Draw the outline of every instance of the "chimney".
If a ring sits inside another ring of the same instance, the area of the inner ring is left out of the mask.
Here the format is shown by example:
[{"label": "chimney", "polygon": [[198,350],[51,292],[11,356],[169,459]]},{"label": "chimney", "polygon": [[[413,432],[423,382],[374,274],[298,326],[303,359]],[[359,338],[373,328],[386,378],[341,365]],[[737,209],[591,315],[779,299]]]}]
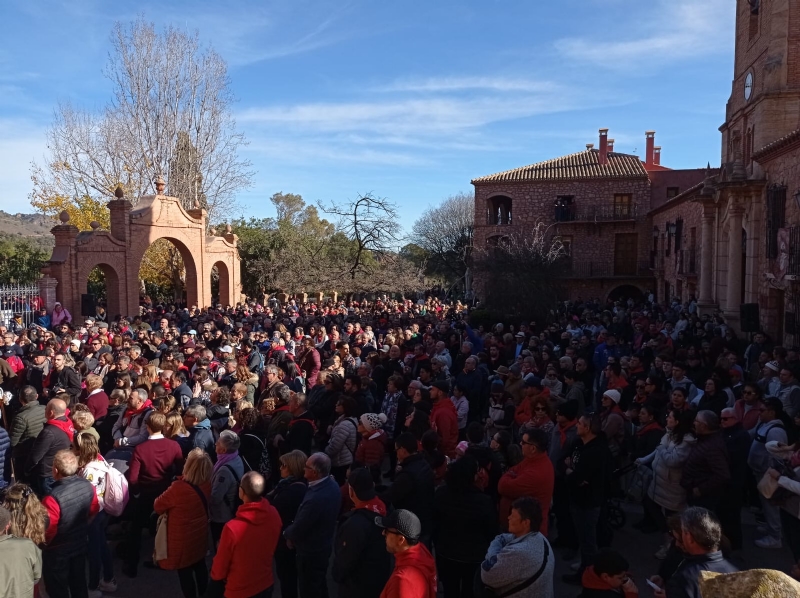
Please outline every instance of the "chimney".
[{"label": "chimney", "polygon": [[599,148],[598,163],[601,165],[605,165],[607,162],[608,144],[608,128],[599,129]]},{"label": "chimney", "polygon": [[655,131],[650,130],[645,132],[646,138],[646,147],[645,164],[650,165],[654,164],[654,141]]},{"label": "chimney", "polygon": [[662,146],[655,146],[654,148],[653,163],[655,165],[660,165],[661,147]]},{"label": "chimney", "polygon": [[592,143],[587,143],[586,145],[586,149],[588,150],[592,150],[594,148],[594,144]]},{"label": "chimney", "polygon": [[607,150],[609,153],[614,151],[614,139],[608,139],[608,146]]}]

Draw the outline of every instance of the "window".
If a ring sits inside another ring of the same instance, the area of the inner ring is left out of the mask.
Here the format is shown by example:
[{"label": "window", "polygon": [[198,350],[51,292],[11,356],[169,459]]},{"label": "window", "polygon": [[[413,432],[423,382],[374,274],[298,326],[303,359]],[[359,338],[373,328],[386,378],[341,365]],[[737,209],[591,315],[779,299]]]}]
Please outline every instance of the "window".
[{"label": "window", "polygon": [[632,205],[632,196],[629,194],[614,194],[614,216],[617,218],[630,218],[633,216]]},{"label": "window", "polygon": [[677,252],[683,249],[682,243],[683,233],[683,221],[681,217],[676,220],[675,239],[675,251]]},{"label": "window", "polygon": [[637,270],[637,257],[638,235],[634,233],[615,234],[614,274],[617,276],[626,275],[635,275]]},{"label": "window", "polygon": [[574,196],[570,195],[566,195],[562,196],[558,196],[554,205],[555,207],[555,222],[566,222],[575,220],[575,207],[573,203]]},{"label": "window", "polygon": [[573,236],[560,236],[560,240],[564,248],[566,256],[571,258],[572,254],[572,250]]},{"label": "window", "polygon": [[488,214],[488,224],[493,225],[508,225],[512,224],[512,199],[505,196],[496,196],[489,199]]},{"label": "window", "polygon": [[778,230],[785,226],[786,186],[773,185],[767,191],[767,206],[766,223],[767,229],[766,233],[767,239],[767,257],[772,260],[778,256]]},{"label": "window", "polygon": [[668,221],[665,225],[665,238],[666,242],[665,251],[665,256],[669,256],[671,251],[671,236],[669,231],[670,227],[670,223]]},{"label": "window", "polygon": [[666,191],[666,195],[667,199],[675,198],[678,194],[679,196],[680,191],[679,187],[667,187]]}]

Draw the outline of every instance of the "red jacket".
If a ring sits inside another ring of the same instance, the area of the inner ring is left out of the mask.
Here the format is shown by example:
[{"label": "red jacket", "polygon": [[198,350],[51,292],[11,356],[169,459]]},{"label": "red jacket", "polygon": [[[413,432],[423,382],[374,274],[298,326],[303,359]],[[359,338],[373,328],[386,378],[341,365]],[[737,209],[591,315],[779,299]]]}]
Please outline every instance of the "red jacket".
[{"label": "red jacket", "polygon": [[362,437],[361,441],[356,449],[355,456],[356,461],[363,463],[367,466],[381,465],[386,452],[386,442],[387,438],[386,434],[383,430],[379,430],[376,437],[374,432],[371,436],[366,438]]},{"label": "red jacket", "polygon": [[[157,563],[161,569],[174,570],[188,567],[204,559],[208,548],[208,514],[205,506],[197,493],[188,483],[180,479],[173,482],[166,491],[155,500],[154,511],[159,514],[167,512],[167,530],[168,558]],[[206,498],[206,504],[210,501],[211,481],[199,487]]]},{"label": "red jacket", "polygon": [[741,422],[744,429],[749,431],[757,426],[759,422],[760,408],[763,407],[763,403],[759,401],[755,408],[751,408],[749,411],[745,412],[745,404],[744,399],[740,399],[735,402],[734,409],[737,419]]},{"label": "red jacket", "polygon": [[419,543],[406,551],[395,554],[395,567],[379,598],[437,598],[437,580],[435,563],[431,554],[423,544]]},{"label": "red jacket", "polygon": [[547,535],[548,515],[553,494],[554,482],[554,469],[552,463],[547,454],[543,453],[537,453],[509,469],[500,479],[498,485],[498,492],[500,496],[500,505],[499,512],[501,525],[505,530],[513,501],[524,496],[530,496],[538,501],[542,510],[542,523],[539,531],[544,535]]},{"label": "red jacket", "polygon": [[456,447],[458,443],[458,419],[457,412],[453,403],[449,398],[444,398],[436,402],[433,406],[431,412],[430,419],[432,427],[438,434],[440,438],[440,449],[447,457],[456,458]]},{"label": "red jacket", "polygon": [[282,527],[281,519],[277,511],[267,500],[263,498],[257,502],[246,503],[239,507],[235,517],[225,525],[213,563],[210,577],[217,581],[226,580],[224,598],[248,598],[261,592],[273,585],[272,561]]}]

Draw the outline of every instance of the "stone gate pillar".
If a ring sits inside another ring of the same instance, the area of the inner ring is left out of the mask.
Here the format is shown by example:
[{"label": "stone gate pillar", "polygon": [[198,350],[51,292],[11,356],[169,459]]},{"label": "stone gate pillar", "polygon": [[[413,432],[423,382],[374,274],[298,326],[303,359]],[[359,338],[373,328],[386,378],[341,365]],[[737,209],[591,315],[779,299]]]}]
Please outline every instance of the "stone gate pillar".
[{"label": "stone gate pillar", "polygon": [[39,295],[47,308],[48,312],[52,312],[56,302],[56,288],[58,284],[58,280],[48,275],[44,275],[38,280]]}]

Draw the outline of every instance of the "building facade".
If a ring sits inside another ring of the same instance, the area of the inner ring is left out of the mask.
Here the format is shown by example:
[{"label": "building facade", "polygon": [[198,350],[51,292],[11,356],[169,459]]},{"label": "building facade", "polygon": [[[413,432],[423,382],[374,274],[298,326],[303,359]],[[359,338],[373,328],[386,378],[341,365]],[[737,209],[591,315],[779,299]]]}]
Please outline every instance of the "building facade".
[{"label": "building facade", "polygon": [[[605,141],[607,163],[601,164],[605,134],[601,131],[599,151],[589,146],[585,152],[474,180],[476,201],[476,244],[537,219],[554,225],[554,230],[570,243],[575,281],[568,286],[572,298],[580,293],[605,298],[622,284],[653,289],[659,301],[696,296],[701,311],[723,313],[727,322],[740,331],[751,332],[761,328],[786,347],[800,345],[800,325],[796,324],[800,301],[800,3],[792,0],[731,0],[731,10],[736,10],[734,77],[721,132],[721,167],[681,171],[664,169],[653,146],[652,131],[647,133],[647,155],[643,163],[634,157],[614,153]],[[629,217],[620,220],[615,201],[628,194],[634,211]],[[554,205],[564,197],[568,210],[576,218],[563,223]],[[608,218],[586,217],[586,209],[612,215]],[[494,208],[507,205],[510,216],[505,220]],[[602,264],[600,275],[590,264]],[[580,163],[581,167],[570,169],[571,163]]]},{"label": "building facade", "polygon": [[474,179],[476,209],[475,242],[477,246],[497,244],[507,237],[525,232],[538,223],[548,225],[550,234],[561,240],[567,252],[563,265],[566,298],[611,297],[638,294],[655,289],[651,216],[653,206],[661,205],[703,179],[706,170],[672,170],[660,165],[661,148],[655,145],[655,132],[646,132],[646,154],[644,162],[638,156],[614,151],[614,140],[608,138],[608,129],[600,129],[598,147],[588,143],[584,151],[531,165]]}]

